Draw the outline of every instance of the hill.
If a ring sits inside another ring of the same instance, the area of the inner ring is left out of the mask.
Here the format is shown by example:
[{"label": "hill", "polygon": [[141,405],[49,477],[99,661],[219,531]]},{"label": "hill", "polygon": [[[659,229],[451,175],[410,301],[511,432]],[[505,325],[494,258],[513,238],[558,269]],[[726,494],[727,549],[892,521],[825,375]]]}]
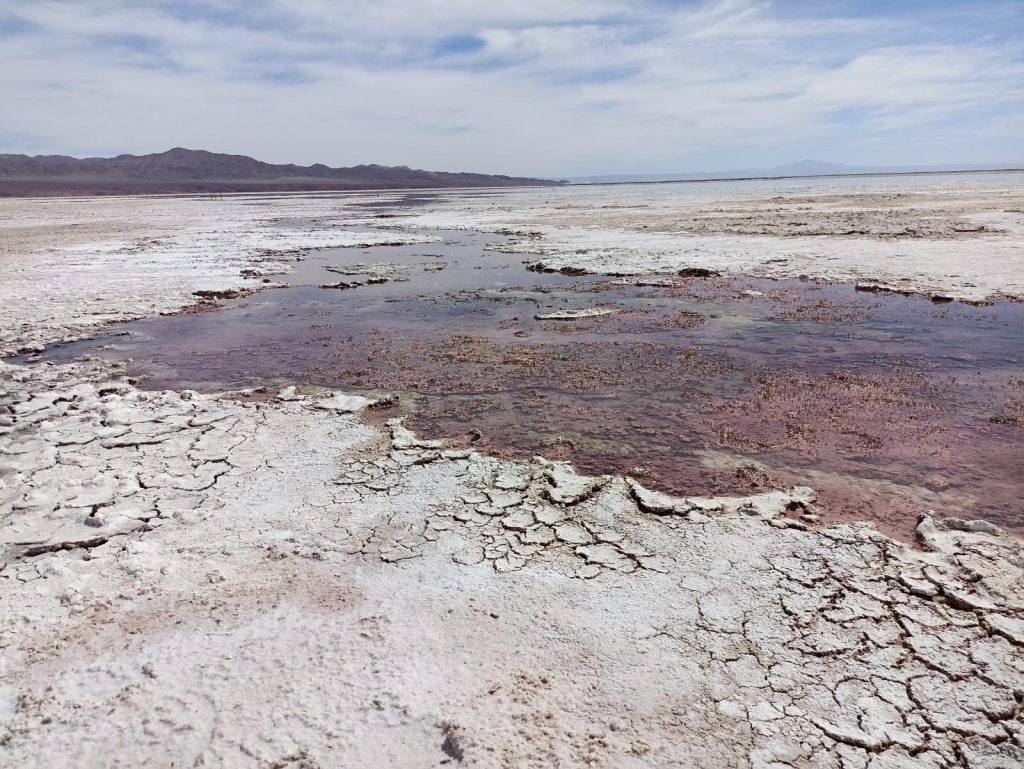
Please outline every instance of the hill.
[{"label": "hill", "polygon": [[111,158],[77,158],[65,156],[38,156],[0,154],[0,196],[78,195],[330,190],[481,187],[504,187],[556,183],[546,180],[474,173],[425,171],[402,166],[361,165],[347,168],[334,168],[321,164],[307,166],[270,164],[245,156],[175,148],[166,152],[146,155],[122,155]]}]

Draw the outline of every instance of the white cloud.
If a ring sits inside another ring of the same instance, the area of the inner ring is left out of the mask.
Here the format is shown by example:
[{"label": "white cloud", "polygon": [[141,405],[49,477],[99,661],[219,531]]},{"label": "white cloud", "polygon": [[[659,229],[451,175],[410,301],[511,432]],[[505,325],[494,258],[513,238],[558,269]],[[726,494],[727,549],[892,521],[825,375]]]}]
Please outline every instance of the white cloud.
[{"label": "white cloud", "polygon": [[423,167],[553,175],[680,170],[770,164],[810,155],[856,163],[888,162],[891,155],[908,162],[1018,161],[1024,158],[1024,140],[1007,127],[1020,125],[1024,102],[1024,43],[1007,32],[1007,19],[1020,19],[1011,6],[992,6],[992,20],[935,32],[935,18],[845,17],[750,0],[682,4],[663,0],[521,0],[515,4],[454,0],[248,0],[43,0],[27,3],[0,0],[0,150],[81,154],[158,151],[176,145],[245,153],[271,161],[405,164]]}]

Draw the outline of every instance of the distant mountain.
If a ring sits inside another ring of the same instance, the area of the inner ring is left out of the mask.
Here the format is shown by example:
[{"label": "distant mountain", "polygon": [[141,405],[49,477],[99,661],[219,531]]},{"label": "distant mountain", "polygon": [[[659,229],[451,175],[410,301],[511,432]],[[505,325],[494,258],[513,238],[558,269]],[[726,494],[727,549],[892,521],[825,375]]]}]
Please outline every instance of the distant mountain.
[{"label": "distant mountain", "polygon": [[36,156],[0,154],[0,196],[123,194],[374,189],[480,187],[503,187],[555,183],[548,180],[462,172],[454,173],[417,170],[402,166],[361,165],[348,168],[333,168],[320,164],[306,166],[270,164],[245,156],[176,148],[166,152],[139,156],[123,155],[112,158],[76,158],[64,156]]},{"label": "distant mountain", "polygon": [[571,183],[620,183],[654,181],[685,181],[777,178],[874,174],[931,173],[1000,170],[1024,170],[1024,164],[958,164],[931,166],[906,166],[860,167],[809,159],[769,168],[740,169],[728,171],[629,175],[610,175],[581,177],[570,179]]}]

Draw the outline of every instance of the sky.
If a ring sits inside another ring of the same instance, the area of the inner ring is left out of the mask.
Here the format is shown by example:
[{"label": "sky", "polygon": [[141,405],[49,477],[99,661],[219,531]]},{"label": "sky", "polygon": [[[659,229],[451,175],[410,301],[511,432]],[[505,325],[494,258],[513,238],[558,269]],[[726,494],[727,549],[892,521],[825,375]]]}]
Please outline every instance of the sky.
[{"label": "sky", "polygon": [[514,0],[0,0],[0,152],[100,156],[157,152],[177,146],[250,155],[266,161],[343,166],[365,163],[565,178],[595,174],[686,172],[766,167],[808,158],[859,165],[913,165],[1024,162],[1024,0],[969,2],[938,0]]}]

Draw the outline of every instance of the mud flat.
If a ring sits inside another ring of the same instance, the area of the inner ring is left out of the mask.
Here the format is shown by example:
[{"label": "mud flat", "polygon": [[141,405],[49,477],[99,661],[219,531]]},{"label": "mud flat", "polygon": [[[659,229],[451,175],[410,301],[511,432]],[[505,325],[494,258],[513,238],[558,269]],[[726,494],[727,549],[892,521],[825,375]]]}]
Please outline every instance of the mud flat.
[{"label": "mud flat", "polygon": [[[1024,762],[1024,555],[1019,538],[965,515],[922,516],[913,548],[857,522],[815,526],[817,495],[806,482],[733,494],[658,492],[639,477],[582,475],[552,458],[512,460],[418,436],[390,416],[387,387],[366,388],[359,399],[302,381],[261,392],[142,391],[125,379],[123,366],[98,354],[93,360],[0,364],[0,654],[0,757],[17,766],[596,766],[1011,767]],[[5,202],[0,302],[7,355],[101,333],[101,324],[216,302],[194,292],[241,292],[301,277],[319,252],[294,265],[296,248],[431,240],[438,224],[495,231],[562,214],[558,206],[600,209],[593,192],[566,190],[524,206],[524,193],[443,197],[389,217],[377,198],[104,201],[103,230],[73,238],[74,258],[46,243],[93,218],[95,201],[65,202],[53,221],[27,203]],[[945,295],[975,282],[988,299],[1023,292],[998,280],[999,253],[1017,237],[1007,214],[1002,233],[929,234],[937,251],[976,248],[957,281],[928,276]],[[586,301],[551,312],[603,306],[609,291],[678,293],[680,284],[604,289],[606,279],[552,274],[548,290],[590,290]],[[512,235],[546,261],[576,236],[547,223],[544,235]],[[985,211],[995,191],[951,191],[953,205]],[[666,258],[643,273],[702,267],[728,272],[731,266]],[[625,311],[581,320],[535,321],[531,324],[636,323]],[[153,209],[162,211],[161,235],[179,246],[143,243]],[[849,253],[869,253],[889,241],[859,236],[815,236],[858,241]],[[201,232],[216,232],[223,251],[188,247]],[[789,248],[786,235],[756,235],[763,251]],[[762,291],[751,284],[722,284],[699,291]],[[223,301],[256,301],[292,286]],[[133,233],[135,251],[120,247],[122,227]],[[912,275],[890,260],[888,278]],[[456,266],[418,273],[439,280]],[[186,316],[213,319],[232,309]],[[345,295],[383,288],[365,283]]]}]

